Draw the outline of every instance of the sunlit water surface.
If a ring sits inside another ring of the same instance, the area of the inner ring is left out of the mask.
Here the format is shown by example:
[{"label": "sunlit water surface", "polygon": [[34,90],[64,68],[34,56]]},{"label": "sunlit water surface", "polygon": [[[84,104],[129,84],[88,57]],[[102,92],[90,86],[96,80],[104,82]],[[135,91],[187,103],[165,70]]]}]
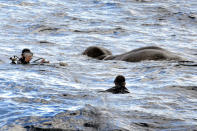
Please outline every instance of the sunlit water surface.
[{"label": "sunlit water surface", "polygon": [[[136,122],[146,123],[161,118],[171,119],[166,125],[160,123],[157,128],[169,130],[172,129],[183,130],[197,127],[197,91],[171,86],[197,86],[197,67],[176,66],[177,62],[157,61],[145,61],[137,63],[131,63],[120,61],[99,61],[81,55],[82,51],[89,46],[95,45],[107,48],[114,54],[120,54],[140,47],[149,46],[158,46],[177,53],[183,57],[196,62],[197,46],[197,0],[152,0],[139,1],[133,0],[0,0],[0,57],[1,61],[0,68],[0,127],[11,124],[16,119],[27,116],[53,116],[58,113],[68,110],[78,110],[88,104],[98,108],[101,110],[111,111],[114,120],[119,121],[119,125],[129,129],[129,125]],[[34,58],[43,57],[50,61],[52,64],[40,65],[10,65],[9,57],[15,55],[20,56],[22,48],[30,48],[34,54]],[[113,80],[117,74],[121,74],[126,77],[127,87],[131,93],[123,95],[116,95],[108,93],[100,93],[97,91],[107,89],[113,86]],[[69,64],[66,66],[60,66],[58,62],[63,62]],[[152,116],[159,116],[150,118],[144,117],[143,113]],[[71,98],[65,97],[61,94],[68,94],[74,96]],[[84,94],[87,98],[81,98]],[[131,115],[136,113],[135,118]]]}]

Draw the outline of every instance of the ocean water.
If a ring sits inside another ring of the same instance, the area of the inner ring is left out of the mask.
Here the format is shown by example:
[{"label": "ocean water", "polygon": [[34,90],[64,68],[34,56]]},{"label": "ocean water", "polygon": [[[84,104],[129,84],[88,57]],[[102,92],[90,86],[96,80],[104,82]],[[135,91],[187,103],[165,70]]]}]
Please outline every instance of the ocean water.
[{"label": "ocean water", "polygon": [[[18,119],[29,116],[33,116],[50,117],[65,111],[72,111],[81,109],[88,105],[110,113],[113,120],[117,126],[124,128],[128,130],[132,130],[131,126],[141,127],[140,130],[193,130],[197,129],[197,90],[189,87],[197,87],[197,70],[196,66],[176,66],[178,62],[160,61],[145,61],[134,63],[119,61],[100,61],[89,58],[80,54],[88,47],[94,45],[107,48],[114,54],[120,54],[140,47],[149,46],[158,46],[174,52],[188,60],[197,61],[197,0],[167,0],[163,1],[159,0],[0,0],[0,98],[0,130],[6,130],[9,125],[14,123]],[[34,59],[41,57],[45,58],[50,61],[50,64],[40,65],[11,65],[9,58],[14,55],[20,56],[22,48],[30,48],[34,54]],[[118,74],[126,76],[126,86],[131,93],[122,95],[116,95],[108,93],[101,93],[98,91],[107,89],[113,86],[113,80]],[[60,62],[66,63],[66,66],[60,66]]]}]

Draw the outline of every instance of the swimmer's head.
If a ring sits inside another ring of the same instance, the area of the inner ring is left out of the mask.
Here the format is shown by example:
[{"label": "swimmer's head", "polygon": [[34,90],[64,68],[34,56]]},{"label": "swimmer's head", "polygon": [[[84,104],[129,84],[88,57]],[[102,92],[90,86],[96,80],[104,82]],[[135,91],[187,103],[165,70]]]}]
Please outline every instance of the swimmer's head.
[{"label": "swimmer's head", "polygon": [[24,58],[26,62],[30,62],[31,58],[32,60],[33,55],[34,54],[30,51],[31,50],[26,48],[22,50],[22,54],[21,54],[23,58]]},{"label": "swimmer's head", "polygon": [[31,53],[30,49],[26,48],[23,49],[21,54],[23,55],[25,53]]},{"label": "swimmer's head", "polygon": [[124,76],[120,75],[118,75],[115,79],[114,81],[115,85],[124,86],[126,85],[125,78]]}]

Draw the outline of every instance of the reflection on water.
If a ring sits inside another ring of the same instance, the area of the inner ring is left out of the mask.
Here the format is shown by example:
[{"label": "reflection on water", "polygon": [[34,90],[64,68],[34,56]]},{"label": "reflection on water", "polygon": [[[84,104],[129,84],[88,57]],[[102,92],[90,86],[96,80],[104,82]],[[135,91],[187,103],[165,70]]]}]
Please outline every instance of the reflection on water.
[{"label": "reflection on water", "polygon": [[[8,1],[2,0],[0,3],[0,17],[1,21],[0,28],[0,61],[0,118],[0,126],[5,130],[11,124],[25,126],[29,125],[25,122],[19,120],[28,117],[38,117],[37,124],[41,126],[40,117],[46,118],[53,117],[58,113],[69,111],[92,110],[97,110],[108,117],[105,124],[112,125],[106,128],[114,129],[118,126],[120,129],[157,130],[178,130],[195,129],[197,126],[196,96],[197,76],[196,66],[176,66],[177,62],[155,61],[145,61],[137,63],[131,63],[120,61],[99,61],[80,55],[88,46],[97,45],[111,50],[114,55],[126,52],[139,47],[154,45],[162,47],[166,49],[177,53],[190,60],[197,61],[196,57],[197,13],[196,7],[197,3],[195,0],[186,1],[182,0],[162,1],[155,1],[147,0],[143,1],[135,0],[76,0],[68,1],[58,0],[54,1],[38,0],[28,0]],[[20,55],[22,48],[29,48],[35,53],[35,58],[40,57],[46,58],[53,64],[39,65],[10,65],[9,57],[13,55]],[[119,74],[126,76],[127,87],[131,93],[123,95],[115,95],[108,93],[101,93],[98,91],[107,89],[113,86],[113,79]],[[59,129],[65,126],[59,125]],[[32,122],[28,124],[37,125]],[[65,66],[59,63],[65,63]],[[85,124],[87,127],[91,124]],[[104,128],[97,128],[103,130]]]}]

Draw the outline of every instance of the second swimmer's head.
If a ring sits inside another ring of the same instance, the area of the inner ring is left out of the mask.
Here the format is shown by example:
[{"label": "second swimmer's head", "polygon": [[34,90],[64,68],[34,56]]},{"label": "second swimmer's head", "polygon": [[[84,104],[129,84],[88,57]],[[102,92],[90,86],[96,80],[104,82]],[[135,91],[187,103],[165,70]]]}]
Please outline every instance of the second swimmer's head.
[{"label": "second swimmer's head", "polygon": [[126,85],[125,78],[124,76],[120,75],[118,75],[115,79],[114,81],[115,85],[121,86],[125,86]]}]

